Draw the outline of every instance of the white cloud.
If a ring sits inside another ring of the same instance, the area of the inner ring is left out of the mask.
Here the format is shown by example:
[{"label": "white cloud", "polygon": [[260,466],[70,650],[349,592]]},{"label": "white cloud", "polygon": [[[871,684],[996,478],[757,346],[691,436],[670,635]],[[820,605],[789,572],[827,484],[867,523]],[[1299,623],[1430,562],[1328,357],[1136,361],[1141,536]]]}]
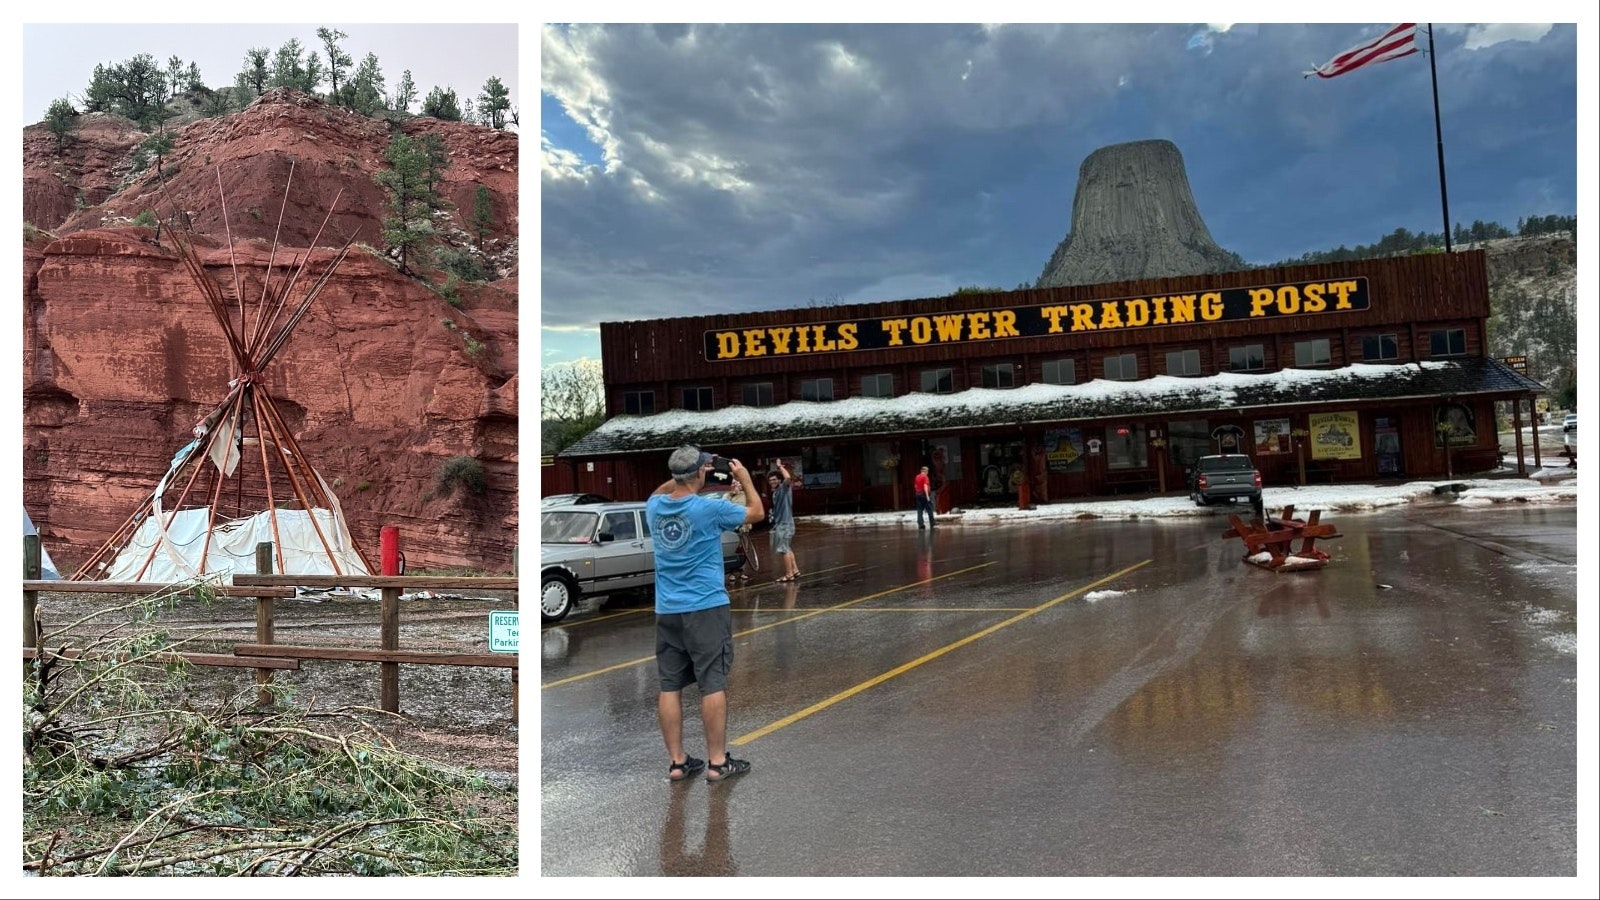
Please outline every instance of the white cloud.
[{"label": "white cloud", "polygon": [[1463,49],[1477,50],[1512,41],[1538,41],[1554,27],[1548,23],[1541,24],[1521,23],[1497,23],[1495,24],[1477,24],[1466,26],[1467,37]]}]

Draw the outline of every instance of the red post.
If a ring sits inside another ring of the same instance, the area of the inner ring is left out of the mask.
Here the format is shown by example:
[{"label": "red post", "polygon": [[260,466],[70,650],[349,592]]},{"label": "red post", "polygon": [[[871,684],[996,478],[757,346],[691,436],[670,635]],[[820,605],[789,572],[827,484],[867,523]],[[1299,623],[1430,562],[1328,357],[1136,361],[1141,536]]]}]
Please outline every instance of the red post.
[{"label": "red post", "polygon": [[399,575],[399,543],[398,526],[382,526],[380,530],[381,575]]}]

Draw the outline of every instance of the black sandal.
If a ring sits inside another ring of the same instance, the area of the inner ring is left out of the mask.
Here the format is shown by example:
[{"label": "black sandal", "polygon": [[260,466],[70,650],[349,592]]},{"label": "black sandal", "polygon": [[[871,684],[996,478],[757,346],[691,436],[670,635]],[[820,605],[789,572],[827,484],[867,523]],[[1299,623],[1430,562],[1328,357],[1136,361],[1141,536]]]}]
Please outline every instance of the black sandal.
[{"label": "black sandal", "polygon": [[689,755],[683,763],[672,763],[669,767],[669,780],[676,782],[687,780],[702,771],[705,767],[705,761]]},{"label": "black sandal", "polygon": [[[729,755],[725,755],[725,762],[721,764],[713,764],[709,766],[705,777],[708,783],[717,783],[743,774],[751,770],[751,765],[748,761],[736,759]],[[717,777],[712,777],[714,772]]]}]

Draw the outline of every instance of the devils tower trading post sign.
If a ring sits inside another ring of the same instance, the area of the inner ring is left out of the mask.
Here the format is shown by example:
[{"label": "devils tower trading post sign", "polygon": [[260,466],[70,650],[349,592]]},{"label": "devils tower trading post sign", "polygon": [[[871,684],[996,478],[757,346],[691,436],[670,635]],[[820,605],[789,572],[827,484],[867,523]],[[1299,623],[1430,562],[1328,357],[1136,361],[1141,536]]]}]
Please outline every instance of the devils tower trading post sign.
[{"label": "devils tower trading post sign", "polygon": [[885,317],[741,329],[707,330],[704,335],[704,351],[707,361],[726,361],[771,356],[792,356],[998,340],[1098,331],[1136,329],[1359,311],[1371,306],[1366,277],[1342,280],[1305,282],[1161,296],[1122,298],[911,316]]}]

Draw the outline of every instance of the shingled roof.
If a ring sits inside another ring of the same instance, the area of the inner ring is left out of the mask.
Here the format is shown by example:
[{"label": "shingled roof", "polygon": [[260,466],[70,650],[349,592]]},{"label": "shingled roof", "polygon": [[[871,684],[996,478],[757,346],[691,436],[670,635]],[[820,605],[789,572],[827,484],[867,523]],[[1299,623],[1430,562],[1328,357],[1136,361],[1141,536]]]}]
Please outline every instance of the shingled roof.
[{"label": "shingled roof", "polygon": [[1503,397],[1546,392],[1546,387],[1490,357],[1385,365],[1355,364],[1332,370],[1290,369],[1260,374],[1224,373],[1196,378],[1160,376],[1132,382],[1097,380],[1075,385],[1030,384],[1016,389],[973,388],[954,394],[914,393],[891,398],[856,397],[832,402],[795,401],[772,407],[735,406],[704,412],[673,410],[648,416],[617,416],[559,453],[566,458],[668,450],[688,441],[713,446],[860,438],[908,433],[929,434],[1004,426],[1149,417],[1170,417],[1218,411],[1287,410],[1340,403],[1490,396]]}]

